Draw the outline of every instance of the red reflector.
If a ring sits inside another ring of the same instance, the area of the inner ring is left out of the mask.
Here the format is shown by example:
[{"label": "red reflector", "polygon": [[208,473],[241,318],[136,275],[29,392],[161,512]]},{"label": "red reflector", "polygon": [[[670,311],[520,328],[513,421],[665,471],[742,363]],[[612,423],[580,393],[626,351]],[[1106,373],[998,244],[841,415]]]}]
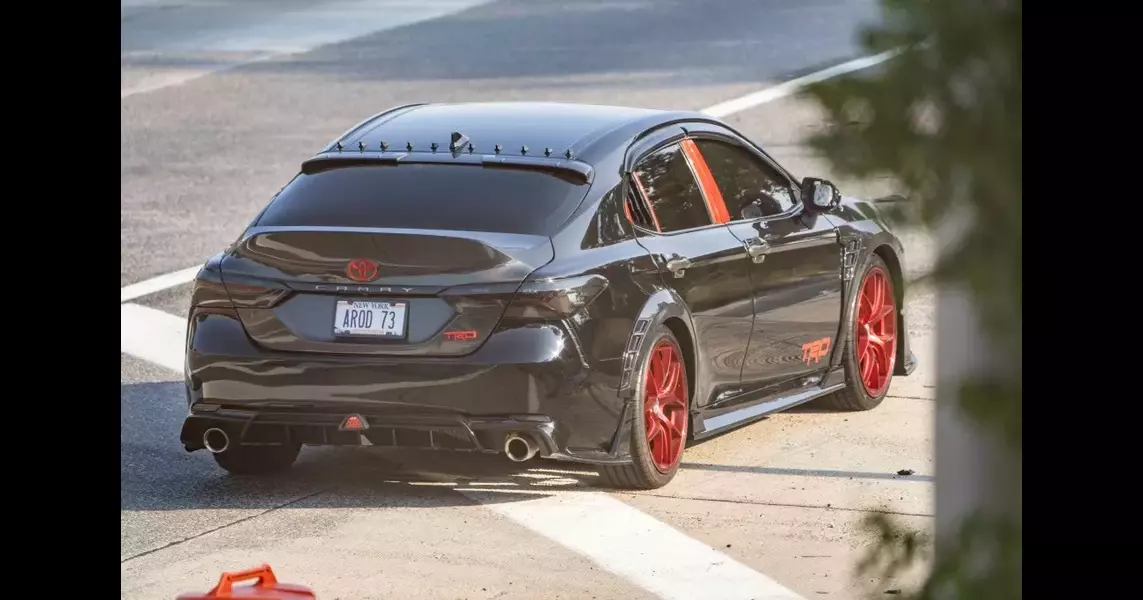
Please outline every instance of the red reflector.
[{"label": "red reflector", "polygon": [[358,415],[349,415],[343,422],[340,428],[341,430],[352,431],[363,430],[367,428],[367,424],[365,420]]},{"label": "red reflector", "polygon": [[477,331],[473,330],[457,330],[453,331],[448,331],[444,332],[445,339],[451,341],[458,341],[475,340],[477,337]]}]

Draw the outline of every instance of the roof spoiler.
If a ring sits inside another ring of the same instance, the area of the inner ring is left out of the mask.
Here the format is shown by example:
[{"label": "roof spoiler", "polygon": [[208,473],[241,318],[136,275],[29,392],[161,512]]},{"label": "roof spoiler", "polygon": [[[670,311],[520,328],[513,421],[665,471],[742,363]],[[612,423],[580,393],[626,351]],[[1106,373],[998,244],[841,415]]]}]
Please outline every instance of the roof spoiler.
[{"label": "roof spoiler", "polygon": [[593,177],[593,167],[575,159],[506,155],[473,154],[457,152],[344,152],[326,152],[313,157],[302,163],[301,172],[308,175],[336,168],[366,166],[396,166],[402,163],[423,164],[448,164],[489,167],[494,168],[510,168],[547,171],[555,174],[568,175],[589,184]]},{"label": "roof spoiler", "polygon": [[345,140],[347,137],[356,132],[366,125],[378,119],[387,115],[394,116],[399,112],[403,112],[417,107],[426,106],[428,103],[412,103],[388,108],[369,117],[357,123],[332,140],[323,148],[322,152],[328,151],[334,148],[338,142]]}]

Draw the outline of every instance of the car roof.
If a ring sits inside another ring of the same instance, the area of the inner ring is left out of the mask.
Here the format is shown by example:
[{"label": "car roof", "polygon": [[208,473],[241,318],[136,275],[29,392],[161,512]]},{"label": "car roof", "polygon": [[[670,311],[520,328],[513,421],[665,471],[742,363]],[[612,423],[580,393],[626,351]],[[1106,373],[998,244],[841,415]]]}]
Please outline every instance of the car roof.
[{"label": "car roof", "polygon": [[346,148],[380,150],[382,141],[395,151],[402,151],[411,143],[415,151],[428,151],[434,142],[443,152],[448,150],[453,132],[461,134],[474,145],[474,153],[493,154],[495,145],[500,145],[503,152],[517,154],[526,146],[530,156],[543,156],[545,149],[552,149],[553,158],[626,125],[643,122],[651,126],[660,121],[668,121],[681,113],[645,108],[549,102],[472,102],[410,105],[389,110],[368,119],[348,131],[329,146],[341,142]]}]

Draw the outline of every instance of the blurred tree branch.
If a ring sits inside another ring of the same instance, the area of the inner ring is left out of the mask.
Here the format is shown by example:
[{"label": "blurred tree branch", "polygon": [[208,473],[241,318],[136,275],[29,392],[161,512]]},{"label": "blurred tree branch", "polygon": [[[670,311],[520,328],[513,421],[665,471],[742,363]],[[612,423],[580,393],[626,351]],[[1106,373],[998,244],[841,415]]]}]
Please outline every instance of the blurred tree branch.
[{"label": "blurred tree branch", "polygon": [[[1021,598],[1021,546],[1020,502],[1022,446],[1022,0],[882,0],[884,22],[863,32],[862,43],[871,54],[902,48],[901,54],[874,71],[816,84],[806,91],[828,112],[827,129],[810,143],[830,159],[838,175],[861,178],[890,176],[912,201],[891,216],[898,223],[922,225],[936,232],[942,247],[930,279],[945,292],[938,299],[938,311],[947,313],[938,328],[939,366],[937,453],[937,532],[935,562],[924,586],[912,597],[948,599]],[[859,568],[889,577],[923,556],[924,538],[882,517],[871,517],[868,523],[880,542]]]}]

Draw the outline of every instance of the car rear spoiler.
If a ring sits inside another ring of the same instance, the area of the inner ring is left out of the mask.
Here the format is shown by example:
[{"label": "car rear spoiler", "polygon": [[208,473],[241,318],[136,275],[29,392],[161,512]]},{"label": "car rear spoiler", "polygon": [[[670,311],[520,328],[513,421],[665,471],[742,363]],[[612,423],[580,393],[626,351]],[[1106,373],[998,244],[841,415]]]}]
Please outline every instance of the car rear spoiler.
[{"label": "car rear spoiler", "polygon": [[593,176],[593,169],[590,165],[574,159],[531,156],[476,154],[458,151],[426,152],[374,152],[332,151],[319,154],[302,163],[301,170],[303,174],[312,174],[335,168],[362,166],[396,166],[403,163],[438,164],[452,164],[498,168],[513,168],[546,171],[556,175],[570,176],[582,183],[590,183]]}]

